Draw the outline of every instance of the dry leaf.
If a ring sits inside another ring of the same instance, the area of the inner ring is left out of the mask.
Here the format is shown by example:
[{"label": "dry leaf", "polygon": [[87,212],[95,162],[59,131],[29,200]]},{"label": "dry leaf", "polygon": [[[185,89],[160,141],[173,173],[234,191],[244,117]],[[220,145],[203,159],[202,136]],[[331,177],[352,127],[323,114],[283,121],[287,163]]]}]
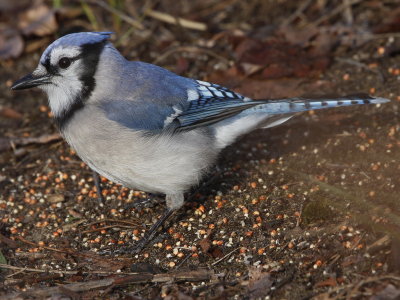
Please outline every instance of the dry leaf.
[{"label": "dry leaf", "polygon": [[370,298],[372,300],[398,300],[400,297],[400,289],[391,284],[388,284],[386,287],[375,295]]},{"label": "dry leaf", "polygon": [[16,1],[4,0],[0,0],[0,12],[3,13],[17,12],[20,10],[25,9],[32,4],[32,1],[30,0],[20,0]]},{"label": "dry leaf", "polygon": [[19,27],[23,33],[23,34],[27,35],[34,34],[38,36],[43,36],[48,35],[54,33],[57,29],[57,24],[54,11],[40,1],[36,1],[34,5],[19,15]]},{"label": "dry leaf", "polygon": [[210,239],[208,237],[203,239],[199,242],[199,245],[201,248],[203,252],[204,253],[208,253],[209,249],[210,249],[211,245]]},{"label": "dry leaf", "polygon": [[315,286],[316,288],[321,287],[333,287],[337,285],[336,279],[332,277],[329,277],[328,279],[321,281],[315,284]]},{"label": "dry leaf", "polygon": [[249,276],[250,278],[248,288],[249,298],[252,299],[262,299],[268,295],[271,289],[272,283],[273,283],[270,277],[269,273],[264,272],[263,273],[261,268],[251,267],[249,270]]},{"label": "dry leaf", "polygon": [[2,117],[12,119],[22,119],[22,114],[11,108],[5,107],[0,107],[0,117]]},{"label": "dry leaf", "polygon": [[16,30],[9,28],[5,29],[0,29],[0,59],[6,59],[13,58],[17,57],[22,53],[24,45],[24,42],[22,38]]}]

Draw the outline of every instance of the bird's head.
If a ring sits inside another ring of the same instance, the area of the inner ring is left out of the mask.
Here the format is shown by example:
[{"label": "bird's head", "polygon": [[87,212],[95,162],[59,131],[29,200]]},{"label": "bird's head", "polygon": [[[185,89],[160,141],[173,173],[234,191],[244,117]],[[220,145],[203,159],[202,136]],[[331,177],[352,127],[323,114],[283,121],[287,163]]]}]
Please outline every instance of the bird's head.
[{"label": "bird's head", "polygon": [[74,110],[82,106],[84,101],[90,96],[96,85],[95,74],[99,64],[100,55],[108,43],[111,32],[80,32],[66,35],[58,39],[48,46],[42,55],[38,66],[33,72],[16,81],[11,88],[14,90],[20,90],[35,87],[39,87],[47,93],[51,109],[56,119],[60,122],[65,118]]}]

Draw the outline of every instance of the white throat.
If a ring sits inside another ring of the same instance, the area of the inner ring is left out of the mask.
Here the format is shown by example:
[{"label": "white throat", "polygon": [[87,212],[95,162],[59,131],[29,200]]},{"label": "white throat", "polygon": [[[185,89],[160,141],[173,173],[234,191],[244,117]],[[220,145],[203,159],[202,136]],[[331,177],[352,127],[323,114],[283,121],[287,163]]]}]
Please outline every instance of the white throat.
[{"label": "white throat", "polygon": [[[78,96],[82,93],[83,85],[79,78],[80,77],[74,74],[78,74],[78,65],[76,65],[73,70],[71,70],[69,74],[63,74],[63,76],[56,76],[52,77],[52,84],[46,84],[39,87],[46,92],[48,96],[49,104],[51,110],[55,117],[61,116],[64,113],[69,110],[76,100]],[[44,67],[40,66],[34,71],[38,73],[43,72]]]},{"label": "white throat", "polygon": [[52,112],[55,117],[61,116],[64,113],[69,110],[76,100],[77,96],[79,95],[79,91],[82,89],[82,85],[79,80],[74,83],[72,87],[71,84],[62,83],[62,85],[55,85],[53,84],[40,86],[47,93],[48,97],[49,105]]}]

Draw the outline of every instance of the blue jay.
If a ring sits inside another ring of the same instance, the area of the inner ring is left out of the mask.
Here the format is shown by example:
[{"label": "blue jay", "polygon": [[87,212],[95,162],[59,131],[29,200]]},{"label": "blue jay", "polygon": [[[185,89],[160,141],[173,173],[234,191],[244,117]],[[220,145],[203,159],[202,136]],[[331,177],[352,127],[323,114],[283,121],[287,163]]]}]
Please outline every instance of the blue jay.
[{"label": "blue jay", "polygon": [[149,230],[146,236],[130,251],[138,252],[153,238],[157,230],[184,203],[184,193],[199,182],[216,160],[220,151],[234,142],[237,138],[258,128],[269,128],[283,123],[299,112],[348,105],[386,103],[387,99],[365,95],[334,98],[308,99],[298,98],[271,100],[253,100],[221,86],[207,82],[182,77],[155,65],[137,61],[127,61],[109,41],[110,32],[82,32],[63,36],[49,45],[42,55],[37,68],[30,74],[15,82],[11,89],[16,90],[38,87],[47,93],[51,110],[63,136],[81,158],[91,169],[112,181],[127,187],[166,195],[166,212]]}]

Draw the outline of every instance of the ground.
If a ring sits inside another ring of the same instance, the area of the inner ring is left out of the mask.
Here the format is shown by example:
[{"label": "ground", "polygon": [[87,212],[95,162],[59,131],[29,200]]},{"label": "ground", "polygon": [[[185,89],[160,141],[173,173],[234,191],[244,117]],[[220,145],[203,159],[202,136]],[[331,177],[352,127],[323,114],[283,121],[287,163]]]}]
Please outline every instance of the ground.
[{"label": "ground", "polygon": [[[398,118],[400,94],[400,67],[399,8],[395,1],[367,1],[347,6],[327,1],[271,1],[268,5],[257,1],[207,1],[203,4],[182,1],[180,9],[172,8],[170,0],[158,5],[147,0],[154,12],[162,12],[208,25],[207,30],[195,30],[183,25],[164,23],[134,4],[125,4],[127,14],[140,21],[139,12],[146,16],[140,23],[143,29],[132,27],[121,14],[112,14],[101,5],[72,3],[57,9],[58,27],[51,33],[22,36],[27,46],[37,43],[37,49],[1,61],[0,114],[0,251],[0,299],[43,298],[62,299],[243,299],[398,299],[400,293],[399,178],[400,136]],[[347,107],[304,113],[278,127],[256,131],[242,138],[222,152],[216,166],[198,187],[188,193],[186,203],[179,213],[139,255],[101,253],[133,244],[165,210],[162,197],[124,188],[102,178],[104,205],[98,202],[90,170],[58,135],[44,95],[37,91],[13,92],[9,89],[13,81],[35,68],[41,53],[49,42],[67,30],[75,30],[78,25],[89,30],[114,30],[117,47],[127,57],[155,63],[185,76],[217,82],[253,98],[274,98],[306,95],[367,93],[391,99],[388,104]],[[110,1],[105,7],[123,10],[119,1]],[[81,11],[73,20],[68,13],[73,9]],[[374,16],[385,16],[384,22],[378,22]]]}]

